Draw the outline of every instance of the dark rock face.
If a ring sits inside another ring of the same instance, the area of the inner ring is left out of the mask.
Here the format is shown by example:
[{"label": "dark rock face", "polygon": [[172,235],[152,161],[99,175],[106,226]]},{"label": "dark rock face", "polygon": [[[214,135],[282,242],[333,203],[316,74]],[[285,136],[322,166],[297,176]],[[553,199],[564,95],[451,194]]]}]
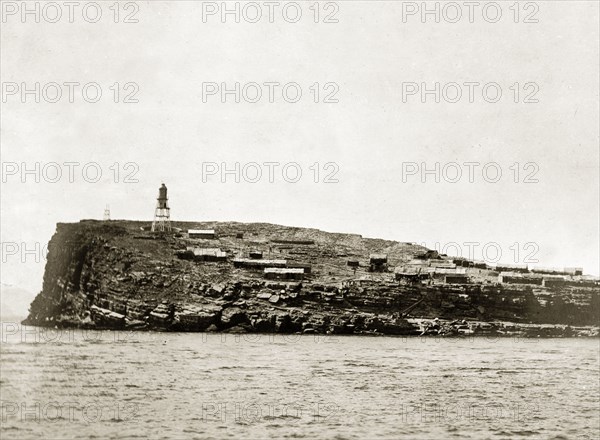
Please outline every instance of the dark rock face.
[{"label": "dark rock face", "polygon": [[217,307],[213,307],[188,305],[181,305],[175,312],[172,321],[172,329],[180,331],[204,331],[212,325],[218,323],[221,310]]},{"label": "dark rock face", "polygon": [[247,315],[245,311],[238,307],[228,307],[223,310],[221,314],[221,324],[223,328],[227,328],[235,326],[242,324],[248,324],[249,320]]},{"label": "dark rock face", "polygon": [[[348,234],[331,234],[319,231],[262,224],[214,223],[177,224],[183,229],[197,227],[217,230],[218,238],[214,240],[191,240],[175,236],[154,236],[140,231],[141,222],[105,222],[83,221],[75,224],[59,224],[50,243],[43,288],[31,305],[26,324],[45,326],[68,326],[165,330],[170,331],[206,331],[407,335],[420,334],[420,330],[406,319],[408,309],[411,317],[448,320],[510,321],[518,323],[596,325],[600,319],[600,303],[597,283],[584,287],[558,285],[545,289],[539,286],[513,285],[484,282],[462,285],[436,284],[403,284],[394,281],[390,274],[376,274],[359,281],[355,269],[347,266],[347,258],[368,258],[369,253],[384,249],[393,265],[422,253],[424,248],[410,244],[368,239]],[[300,282],[271,281],[263,279],[261,272],[234,268],[231,262],[199,262],[189,257],[188,246],[218,247],[231,255],[239,249],[240,233],[256,248],[262,245],[264,254],[296,264],[313,265],[310,273]]]}]

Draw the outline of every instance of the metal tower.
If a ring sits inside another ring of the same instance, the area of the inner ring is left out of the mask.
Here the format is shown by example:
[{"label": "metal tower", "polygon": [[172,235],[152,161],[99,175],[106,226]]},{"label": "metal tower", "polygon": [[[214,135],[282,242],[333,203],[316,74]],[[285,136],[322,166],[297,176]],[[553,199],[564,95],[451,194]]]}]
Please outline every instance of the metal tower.
[{"label": "metal tower", "polygon": [[152,225],[152,232],[171,232],[170,215],[170,209],[168,205],[167,188],[163,182],[159,190],[159,194],[157,200],[157,206],[156,204],[154,219]]},{"label": "metal tower", "polygon": [[104,215],[103,220],[106,221],[110,221],[110,209],[108,204],[107,204],[104,211]]}]

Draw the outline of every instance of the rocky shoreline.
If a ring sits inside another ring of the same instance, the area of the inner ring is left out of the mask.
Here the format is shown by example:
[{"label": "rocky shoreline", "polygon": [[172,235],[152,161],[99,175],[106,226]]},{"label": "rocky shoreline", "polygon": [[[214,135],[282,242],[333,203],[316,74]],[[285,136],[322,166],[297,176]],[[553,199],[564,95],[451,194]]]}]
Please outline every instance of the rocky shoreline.
[{"label": "rocky shoreline", "polygon": [[181,326],[178,322],[155,326],[147,322],[126,320],[121,316],[115,316],[114,312],[97,310],[96,312],[103,314],[103,318],[76,320],[68,319],[46,322],[32,322],[27,319],[22,321],[22,325],[28,325],[61,329],[108,330],[139,331],[214,333],[219,332],[237,334],[253,333],[264,334],[276,333],[281,334],[296,334],[378,336],[446,337],[461,338],[486,338],[490,339],[505,338],[600,338],[600,326],[578,326],[543,324],[523,324],[508,322],[489,322],[426,320],[415,318],[407,319],[409,325],[394,327],[394,331],[390,332],[390,322],[382,326],[383,320],[372,320],[373,327],[366,326],[361,329],[350,328],[351,325],[333,326],[326,329],[322,326],[306,327],[301,331],[283,331],[275,326],[270,329],[263,326],[260,331],[249,325],[237,325],[221,329],[214,323],[202,330]]}]

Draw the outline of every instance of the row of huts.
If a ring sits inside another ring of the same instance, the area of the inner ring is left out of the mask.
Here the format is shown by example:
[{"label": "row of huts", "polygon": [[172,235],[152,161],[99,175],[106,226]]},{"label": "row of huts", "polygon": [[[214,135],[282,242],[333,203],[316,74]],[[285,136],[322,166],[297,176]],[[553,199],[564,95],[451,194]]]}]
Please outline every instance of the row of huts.
[{"label": "row of huts", "polygon": [[[311,273],[311,266],[307,264],[296,263],[292,263],[282,259],[264,259],[262,250],[251,250],[248,254],[248,258],[237,258],[233,259],[233,267],[251,270],[262,271],[266,279],[274,280],[295,281],[302,280],[305,274]],[[227,261],[227,254],[220,249],[216,248],[203,248],[190,246],[186,249],[193,254],[196,260],[203,261]],[[188,237],[191,239],[216,239],[216,234],[214,229],[208,229],[204,230],[196,229],[188,229]],[[236,238],[243,238],[243,233],[237,233]],[[302,244],[308,244],[303,241]]]},{"label": "row of huts", "polygon": [[549,288],[572,287],[598,287],[599,284],[597,279],[593,278],[586,278],[582,277],[568,274],[548,273],[541,272],[529,273],[501,272],[498,276],[498,282],[506,284],[516,284],[535,285]]},{"label": "row of huts", "polygon": [[281,259],[265,259],[253,257],[249,258],[234,258],[233,263],[234,267],[245,269],[262,271],[266,279],[297,281],[302,280],[305,274],[311,274],[311,266],[307,264],[291,262]]},{"label": "row of huts", "polygon": [[[549,287],[557,287],[565,285],[586,285],[586,280],[574,280],[569,278],[583,275],[583,268],[548,268],[544,267],[530,268],[524,264],[502,264],[490,265],[483,261],[471,260],[460,257],[450,259],[444,258],[435,250],[428,250],[394,269],[394,277],[396,281],[420,282],[430,280],[451,284],[467,284],[470,280],[466,269],[481,269],[499,272],[498,282],[509,284],[528,284]],[[262,271],[266,279],[290,281],[301,281],[305,274],[311,274],[311,266],[307,264],[293,263],[283,259],[264,259],[262,250],[250,250],[247,258],[234,258],[233,263],[234,267],[249,270]],[[227,254],[218,248],[206,248],[188,247],[188,252],[192,252],[196,260],[221,262],[227,260]],[[383,253],[371,253],[369,257],[368,272],[388,272],[388,255]],[[216,239],[215,229],[190,229],[187,236],[192,239]],[[355,270],[361,266],[359,260],[352,259],[347,261],[347,266]],[[311,241],[302,241],[301,244],[315,244]],[[285,240],[274,240],[283,243],[289,243]],[[237,238],[243,238],[243,234],[237,234]],[[589,280],[590,285],[598,282]]]}]

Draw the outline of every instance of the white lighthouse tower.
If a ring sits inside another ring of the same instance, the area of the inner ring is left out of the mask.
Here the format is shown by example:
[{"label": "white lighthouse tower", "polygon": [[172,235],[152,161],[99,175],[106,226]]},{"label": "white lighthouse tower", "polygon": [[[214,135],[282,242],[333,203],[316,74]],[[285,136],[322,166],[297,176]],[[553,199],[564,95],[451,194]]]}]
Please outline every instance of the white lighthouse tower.
[{"label": "white lighthouse tower", "polygon": [[152,225],[152,232],[171,232],[170,215],[170,209],[168,205],[167,188],[163,182],[159,190],[159,194],[157,200],[157,206],[156,204],[154,219]]}]

